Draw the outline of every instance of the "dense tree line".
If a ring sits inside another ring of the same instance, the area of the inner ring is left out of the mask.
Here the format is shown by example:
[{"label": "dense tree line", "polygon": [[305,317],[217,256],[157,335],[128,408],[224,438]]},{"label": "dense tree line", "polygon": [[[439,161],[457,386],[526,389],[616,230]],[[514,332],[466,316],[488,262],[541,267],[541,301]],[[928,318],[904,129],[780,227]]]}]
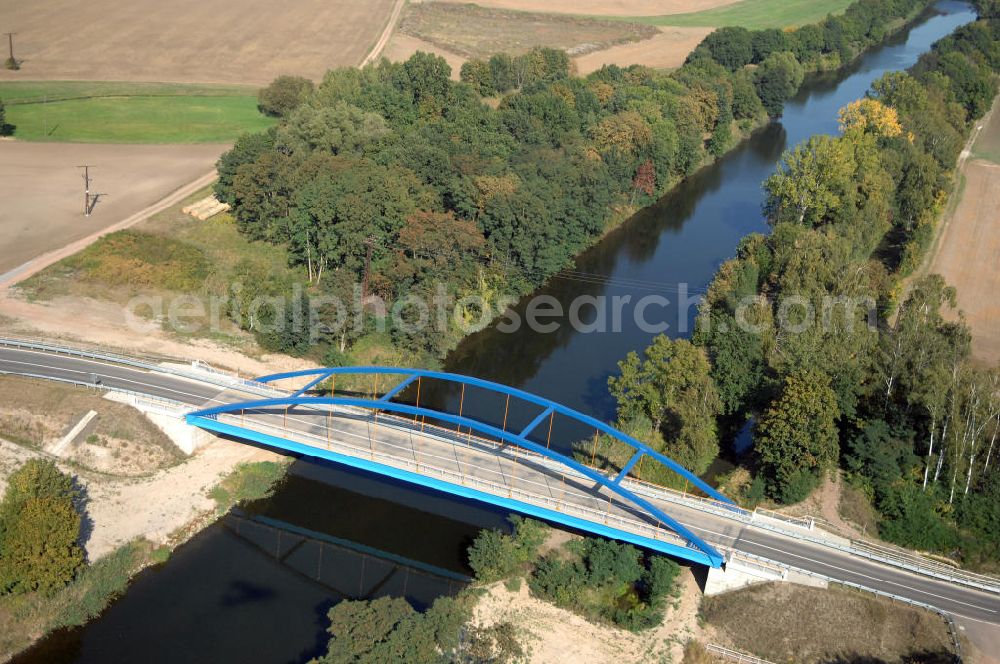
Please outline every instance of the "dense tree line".
[{"label": "dense tree line", "polygon": [[785,100],[796,91],[801,83],[804,72],[837,68],[853,60],[866,48],[882,41],[889,32],[930,4],[929,0],[859,0],[848,7],[843,14],[829,16],[818,24],[811,24],[789,31],[772,28],[752,31],[741,27],[725,27],[714,31],[688,56],[688,63],[710,60],[735,73],[753,65],[751,79],[764,106],[770,115],[781,115]]},{"label": "dense tree line", "polygon": [[[526,292],[544,281],[627,212],[652,201],[781,108],[827,51],[824,33],[832,24],[830,19],[820,26],[805,26],[794,32],[721,30],[713,33],[681,69],[664,73],[643,67],[606,67],[586,77],[574,76],[566,53],[542,48],[514,57],[505,54],[465,63],[460,82],[449,81],[450,69],[444,59],[421,52],[402,63],[330,71],[315,89],[305,80],[282,76],[260,94],[261,109],[283,118],[279,126],[265,133],[245,136],[219,161],[218,197],[232,204],[239,227],[249,238],[288,246],[292,262],[302,266],[309,293],[349,296],[371,255],[370,291],[387,299],[429,294],[442,282],[453,298],[476,293],[490,300]],[[390,332],[399,347],[439,356],[459,335],[413,335],[398,325]],[[902,17],[927,0],[898,0],[880,13],[879,26],[859,37],[850,29],[844,38],[854,48],[883,33],[892,17]],[[309,346],[300,336],[280,334],[261,337],[266,346],[294,352]],[[338,357],[367,327],[324,340]],[[270,294],[288,287],[258,278],[248,293]],[[844,21],[862,20],[867,10],[852,8]],[[236,303],[233,318],[248,326]]]},{"label": "dense tree line", "polygon": [[[974,122],[986,111],[997,90],[996,73],[1000,63],[1000,20],[980,20],[939,41],[910,71],[890,73],[875,83],[868,97],[841,109],[841,135],[812,137],[785,155],[780,169],[765,183],[769,235],[752,234],[742,241],[736,258],[721,266],[704,301],[693,343],[708,356],[711,388],[718,395],[719,411],[738,420],[755,418],[755,482],[746,489],[746,498],[796,502],[816,487],[825,472],[840,465],[869,496],[881,516],[882,536],[912,546],[960,553],[968,563],[996,560],[1000,534],[1000,444],[1000,374],[974,367],[969,361],[970,333],[954,312],[955,293],[936,274],[917,280],[904,296],[900,284],[924,258],[949,192],[955,163]],[[638,402],[656,404],[670,400],[668,386],[696,372],[666,355],[662,367],[652,367],[646,375],[675,374],[671,380],[635,382],[637,358],[627,358],[611,384],[627,424]],[[682,458],[688,448],[682,435],[655,440],[661,448]],[[657,339],[647,355],[662,346],[685,344]],[[869,325],[877,312],[878,326]]]}]

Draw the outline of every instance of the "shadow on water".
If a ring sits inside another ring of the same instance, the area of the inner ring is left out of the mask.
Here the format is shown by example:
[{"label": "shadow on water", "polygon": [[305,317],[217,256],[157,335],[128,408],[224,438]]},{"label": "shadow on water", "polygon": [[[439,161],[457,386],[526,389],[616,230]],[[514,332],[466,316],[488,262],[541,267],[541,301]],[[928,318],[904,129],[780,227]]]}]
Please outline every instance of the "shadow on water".
[{"label": "shadow on water", "polygon": [[[195,536],[165,564],[140,573],[126,594],[86,627],[55,633],[14,661],[23,662],[197,661],[300,662],[326,649],[326,611],[338,600],[374,591],[406,596],[422,606],[441,590],[405,585],[397,557],[456,574],[466,574],[465,550],[480,528],[502,526],[507,515],[503,511],[332,465],[300,459],[274,497],[248,506]],[[539,292],[565,304],[582,295],[597,297],[662,295],[675,304],[686,295],[695,304],[721,263],[732,256],[741,238],[749,233],[767,231],[761,215],[762,185],[785,150],[813,134],[836,132],[836,110],[862,95],[884,71],[907,68],[936,40],[975,17],[967,4],[945,0],[913,27],[871,51],[846,71],[809,78],[780,120],[761,129],[723,159],[693,175],[655,205],[640,212],[574,261],[573,273],[551,279]],[[614,405],[605,386],[621,358],[648,345],[655,332],[640,329],[625,312],[621,331],[606,334],[577,332],[565,325],[553,334],[539,334],[524,326],[514,334],[502,334],[494,326],[467,338],[447,359],[448,370],[498,381],[552,398],[602,420],[614,417]],[[695,311],[694,306],[664,307],[648,321],[668,325],[667,334],[688,336]],[[503,417],[504,403],[471,390],[464,403],[465,413],[497,424]],[[460,394],[440,390],[423,399],[424,405],[457,407]],[[528,407],[507,413],[511,430],[528,422],[536,412]],[[558,430],[553,437],[570,441],[586,432]],[[596,312],[583,311],[583,322],[596,321]],[[367,572],[360,569],[363,556],[373,563]],[[524,316],[524,300],[514,310]]]}]

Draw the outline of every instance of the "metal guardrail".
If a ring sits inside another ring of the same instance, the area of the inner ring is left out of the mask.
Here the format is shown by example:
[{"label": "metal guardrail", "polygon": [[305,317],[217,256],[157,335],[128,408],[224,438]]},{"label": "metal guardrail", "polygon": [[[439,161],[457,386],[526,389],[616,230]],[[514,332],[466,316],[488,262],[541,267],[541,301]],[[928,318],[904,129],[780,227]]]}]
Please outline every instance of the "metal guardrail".
[{"label": "metal guardrail", "polygon": [[0,347],[7,347],[25,349],[83,358],[142,369],[148,371],[170,374],[193,380],[228,388],[241,387],[250,392],[266,395],[283,394],[279,390],[258,382],[242,378],[214,368],[206,370],[207,364],[198,363],[199,372],[182,370],[160,364],[155,362],[167,362],[184,363],[182,359],[149,355],[141,359],[117,353],[115,348],[91,348],[81,345],[66,345],[61,341],[57,344],[41,340],[6,336],[0,338]]},{"label": "metal guardrail", "polygon": [[105,385],[98,385],[88,382],[65,378],[18,372],[16,373],[0,371],[0,375],[9,375],[53,381],[103,392],[114,392],[131,396],[136,403],[144,403],[157,407],[171,409],[177,412],[176,417],[182,417],[185,412],[190,411],[191,405],[182,402],[160,397],[154,397],[141,392]]},{"label": "metal guardrail", "polygon": [[709,653],[726,659],[744,664],[774,664],[768,660],[763,659],[756,656],[727,648],[723,646],[712,644],[708,644],[704,647]]},{"label": "metal guardrail", "polygon": [[[808,533],[753,519],[753,512],[736,506],[654,485],[631,478],[623,480],[633,491],[747,523],[785,536],[872,560],[919,574],[1000,594],[1000,579],[959,569],[912,554],[905,554],[858,540],[846,545],[822,536],[823,530],[813,530]],[[63,345],[41,340],[8,336],[0,338],[0,346],[15,347],[93,359],[150,371],[170,374],[227,388],[242,388],[248,392],[266,395],[285,394],[271,386],[235,376],[231,374],[199,364],[199,372],[189,372],[133,358],[110,349],[97,350],[80,346]],[[176,358],[160,357],[159,361],[184,362]],[[529,450],[519,450],[519,454],[530,455]],[[791,516],[781,520],[792,521]],[[544,458],[538,455],[536,462]]]}]

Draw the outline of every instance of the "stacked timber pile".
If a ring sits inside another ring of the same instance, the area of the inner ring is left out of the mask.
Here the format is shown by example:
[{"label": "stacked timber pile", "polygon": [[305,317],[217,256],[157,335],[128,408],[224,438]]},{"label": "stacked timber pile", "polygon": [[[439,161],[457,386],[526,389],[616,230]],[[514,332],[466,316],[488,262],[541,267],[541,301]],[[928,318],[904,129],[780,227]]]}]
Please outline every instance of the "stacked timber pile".
[{"label": "stacked timber pile", "polygon": [[200,220],[205,220],[219,213],[231,209],[228,204],[220,202],[212,195],[182,208],[182,213],[189,214]]}]

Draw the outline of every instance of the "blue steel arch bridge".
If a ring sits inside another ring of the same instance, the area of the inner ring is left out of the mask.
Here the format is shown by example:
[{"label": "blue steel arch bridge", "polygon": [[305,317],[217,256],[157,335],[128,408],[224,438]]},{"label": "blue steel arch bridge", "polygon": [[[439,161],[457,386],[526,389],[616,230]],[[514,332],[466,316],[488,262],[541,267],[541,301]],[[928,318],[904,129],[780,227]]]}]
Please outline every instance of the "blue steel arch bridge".
[{"label": "blue steel arch bridge", "polygon": [[[273,448],[327,460],[497,506],[590,533],[624,541],[712,567],[722,566],[723,555],[671,515],[671,506],[701,501],[710,512],[740,511],[731,501],[677,462],[606,423],[544,397],[490,381],[452,373],[394,367],[368,366],[327,368],[272,374],[255,379],[274,390],[264,398],[246,400],[246,392],[220,396],[213,405],[186,414],[186,422],[199,428]],[[594,453],[600,435],[618,441],[632,452],[626,463],[610,471],[585,463],[559,452],[552,443],[553,422],[558,416],[594,430]],[[499,395],[504,418],[493,424],[464,413],[466,387]],[[697,493],[681,492],[645,483],[632,476],[633,470],[647,459],[672,471]],[[431,408],[419,402],[424,381],[444,382],[461,390],[457,412]],[[509,428],[508,414],[513,404],[533,409],[534,417],[525,427]],[[416,394],[412,404],[400,400],[404,392]],[[354,389],[337,392],[337,378]],[[386,378],[387,388],[380,391],[379,384]],[[359,394],[358,385],[370,386]]]}]

